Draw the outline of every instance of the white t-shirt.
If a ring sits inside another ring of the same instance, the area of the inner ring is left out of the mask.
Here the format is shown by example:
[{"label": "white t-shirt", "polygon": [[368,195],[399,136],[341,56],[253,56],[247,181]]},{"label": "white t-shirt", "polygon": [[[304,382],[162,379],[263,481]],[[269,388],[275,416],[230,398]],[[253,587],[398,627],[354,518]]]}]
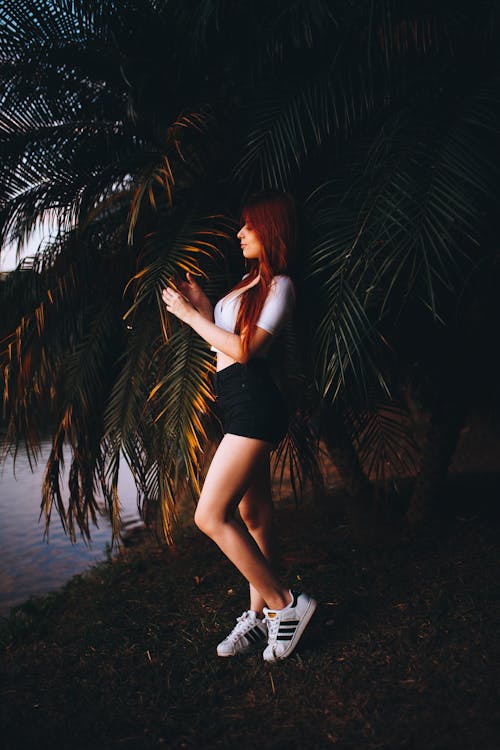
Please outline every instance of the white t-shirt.
[{"label": "white t-shirt", "polygon": [[[278,334],[292,315],[295,299],[295,290],[291,278],[285,275],[278,275],[273,277],[269,287],[268,293],[256,325],[274,336]],[[216,303],[214,310],[214,321],[217,326],[229,332],[234,333],[240,302],[240,294],[235,294],[231,292]],[[259,356],[265,356],[269,348],[265,346],[264,351],[259,349]],[[211,346],[212,351],[218,351],[215,347]]]}]

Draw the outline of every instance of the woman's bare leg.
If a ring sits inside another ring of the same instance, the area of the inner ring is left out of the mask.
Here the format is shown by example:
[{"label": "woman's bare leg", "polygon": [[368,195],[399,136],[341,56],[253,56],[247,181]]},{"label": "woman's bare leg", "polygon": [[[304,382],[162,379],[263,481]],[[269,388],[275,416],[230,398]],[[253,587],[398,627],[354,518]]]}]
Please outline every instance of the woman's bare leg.
[{"label": "woman's bare leg", "polygon": [[269,451],[269,444],[263,441],[230,434],[226,434],[218,447],[208,471],[206,477],[195,515],[195,522],[200,529],[214,540],[226,556],[230,559],[270,608],[281,609],[290,602],[290,593],[278,581],[265,557],[248,531],[234,517],[235,506],[251,484],[257,467]]},{"label": "woman's bare leg", "polygon": [[[270,471],[269,450],[260,459],[254,470],[252,482],[245,493],[238,507],[241,518],[252,537],[272,568],[275,556],[275,548],[273,530],[273,517],[274,511],[272,501]],[[266,602],[254,586],[250,583],[250,609],[261,615]]]}]

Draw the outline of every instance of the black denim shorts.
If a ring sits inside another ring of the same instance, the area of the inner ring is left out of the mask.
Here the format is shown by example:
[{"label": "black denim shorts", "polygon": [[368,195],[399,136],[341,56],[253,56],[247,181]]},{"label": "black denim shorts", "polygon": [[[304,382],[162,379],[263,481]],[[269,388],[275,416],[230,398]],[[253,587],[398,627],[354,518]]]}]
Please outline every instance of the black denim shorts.
[{"label": "black denim shorts", "polygon": [[217,372],[215,378],[215,391],[225,433],[263,440],[270,443],[275,447],[286,434],[288,427],[288,410],[285,400],[271,377],[267,360],[256,358],[244,364],[236,363]]}]

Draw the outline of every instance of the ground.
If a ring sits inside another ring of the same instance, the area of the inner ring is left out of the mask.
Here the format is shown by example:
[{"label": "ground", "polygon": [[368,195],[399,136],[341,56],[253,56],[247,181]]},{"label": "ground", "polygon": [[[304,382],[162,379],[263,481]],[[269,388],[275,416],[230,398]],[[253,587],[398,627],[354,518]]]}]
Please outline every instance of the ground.
[{"label": "ground", "polygon": [[[455,476],[447,487],[442,516],[417,535],[400,523],[363,545],[357,544],[348,527],[339,521],[340,490],[335,490],[315,503],[281,503],[276,514],[283,548],[282,573],[291,584],[314,594],[320,607],[296,652],[284,663],[266,666],[260,654],[221,660],[215,652],[217,642],[233,627],[234,619],[246,606],[245,590],[239,575],[210,542],[188,524],[175,548],[160,547],[150,538],[71,581],[60,592],[23,604],[0,628],[3,645],[2,732],[5,750],[56,748],[329,748],[421,748],[427,750],[495,750],[499,747],[500,717],[497,694],[499,517],[496,505],[498,476]],[[470,507],[471,488],[485,501]]]}]

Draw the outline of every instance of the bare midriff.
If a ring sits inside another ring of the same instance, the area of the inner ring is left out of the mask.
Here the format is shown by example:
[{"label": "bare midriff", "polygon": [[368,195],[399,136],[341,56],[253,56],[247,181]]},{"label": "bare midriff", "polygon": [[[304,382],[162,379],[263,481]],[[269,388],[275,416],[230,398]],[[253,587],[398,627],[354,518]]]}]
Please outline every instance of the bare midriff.
[{"label": "bare midriff", "polygon": [[237,361],[224,353],[219,351],[217,354],[216,371],[220,371],[230,366]]}]

